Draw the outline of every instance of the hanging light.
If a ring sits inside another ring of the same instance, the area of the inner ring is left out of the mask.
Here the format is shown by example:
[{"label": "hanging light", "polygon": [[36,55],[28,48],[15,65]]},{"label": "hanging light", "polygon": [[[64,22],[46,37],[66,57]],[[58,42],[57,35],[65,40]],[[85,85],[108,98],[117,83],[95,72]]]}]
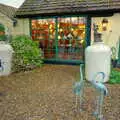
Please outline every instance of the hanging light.
[{"label": "hanging light", "polygon": [[49,28],[52,29],[52,24],[50,24]]},{"label": "hanging light", "polygon": [[58,30],[61,32],[63,32],[63,29],[61,28]]},{"label": "hanging light", "polygon": [[58,36],[58,39],[61,39],[61,36]]},{"label": "hanging light", "polygon": [[107,30],[108,23],[108,19],[104,18],[103,17],[102,24],[102,30],[105,31]]},{"label": "hanging light", "polygon": [[72,28],[69,30],[74,31],[74,29]]},{"label": "hanging light", "polygon": [[60,25],[60,24],[58,24],[57,26],[59,29]]},{"label": "hanging light", "polygon": [[54,30],[50,29],[50,33],[54,32],[52,31]]},{"label": "hanging light", "polygon": [[80,43],[83,44],[84,40],[81,40]]}]

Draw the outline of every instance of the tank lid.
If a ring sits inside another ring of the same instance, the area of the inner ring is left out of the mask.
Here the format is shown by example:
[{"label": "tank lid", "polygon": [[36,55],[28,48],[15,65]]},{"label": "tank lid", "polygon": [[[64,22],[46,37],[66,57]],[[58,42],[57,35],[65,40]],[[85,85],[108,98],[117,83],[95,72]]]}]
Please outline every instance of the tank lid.
[{"label": "tank lid", "polygon": [[102,38],[101,40],[102,37],[102,34],[101,33],[97,33],[95,34],[94,35],[94,42],[102,42]]}]

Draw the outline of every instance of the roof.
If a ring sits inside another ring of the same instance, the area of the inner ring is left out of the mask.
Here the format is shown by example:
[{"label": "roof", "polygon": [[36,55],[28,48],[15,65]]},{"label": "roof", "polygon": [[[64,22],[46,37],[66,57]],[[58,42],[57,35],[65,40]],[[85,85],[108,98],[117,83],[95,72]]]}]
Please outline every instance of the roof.
[{"label": "roof", "polygon": [[18,10],[16,14],[17,17],[33,16],[44,15],[49,15],[54,14],[54,15],[58,14],[56,15],[71,13],[71,14],[76,13],[87,13],[94,12],[99,13],[99,11],[120,11],[120,0],[26,0],[23,4]]},{"label": "roof", "polygon": [[15,11],[16,13],[17,8],[5,5],[1,4],[0,5],[0,12],[5,15],[11,19],[14,19]]}]

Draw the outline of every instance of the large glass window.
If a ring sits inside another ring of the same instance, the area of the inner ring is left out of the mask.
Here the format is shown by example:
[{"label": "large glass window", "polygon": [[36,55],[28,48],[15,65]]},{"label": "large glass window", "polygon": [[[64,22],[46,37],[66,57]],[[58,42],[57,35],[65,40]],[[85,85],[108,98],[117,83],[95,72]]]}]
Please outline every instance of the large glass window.
[{"label": "large glass window", "polygon": [[83,57],[83,45],[85,41],[86,25],[86,19],[83,17],[70,17],[66,18],[59,18],[58,21],[59,21],[58,24],[58,32],[59,30],[58,39],[59,54],[59,58],[64,59],[82,59]]},{"label": "large glass window", "polygon": [[60,18],[44,19],[36,19],[32,20],[32,36],[33,40],[38,41],[44,53],[44,57],[48,59],[54,58],[55,59],[72,60],[78,60],[83,59],[83,54],[85,42],[86,36],[86,18],[84,17],[58,17]]},{"label": "large glass window", "polygon": [[37,20],[32,20],[32,39],[39,42],[39,46],[43,51],[44,53],[44,57],[47,58],[54,58],[55,56],[55,19],[41,19]]}]

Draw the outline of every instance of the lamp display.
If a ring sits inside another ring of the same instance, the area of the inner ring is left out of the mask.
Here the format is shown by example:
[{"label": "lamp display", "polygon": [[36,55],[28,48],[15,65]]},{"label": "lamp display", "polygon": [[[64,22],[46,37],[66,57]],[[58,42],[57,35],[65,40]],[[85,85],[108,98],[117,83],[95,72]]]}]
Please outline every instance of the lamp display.
[{"label": "lamp display", "polygon": [[[54,18],[50,19],[40,19],[32,20],[32,39],[39,42],[40,43],[40,47],[43,49],[45,58],[53,58],[57,56],[54,54],[58,54],[58,58],[61,59],[82,59],[83,53],[82,54],[83,45],[81,45],[85,42],[86,30],[86,18],[84,17],[66,17],[61,17],[57,19],[57,28],[55,28],[56,24],[55,22],[56,20]],[[58,48],[58,53],[56,53],[56,48]]]},{"label": "lamp display", "polygon": [[108,19],[104,18],[102,21],[102,30],[105,31],[107,30],[108,23]]}]

